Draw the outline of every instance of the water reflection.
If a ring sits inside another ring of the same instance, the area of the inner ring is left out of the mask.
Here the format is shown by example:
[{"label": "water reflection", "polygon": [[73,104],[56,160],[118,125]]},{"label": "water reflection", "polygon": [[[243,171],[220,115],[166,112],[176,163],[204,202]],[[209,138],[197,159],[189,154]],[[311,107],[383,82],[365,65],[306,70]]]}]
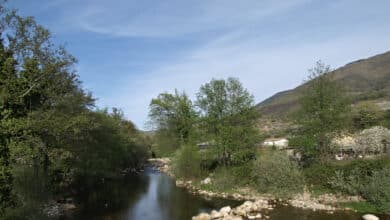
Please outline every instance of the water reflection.
[{"label": "water reflection", "polygon": [[203,211],[210,211],[213,209],[218,209],[225,205],[230,205],[234,206],[239,204],[239,202],[227,200],[214,199],[209,201],[190,194],[183,189],[177,188],[173,180],[166,175],[156,172],[149,168],[146,170],[144,175],[131,176],[121,181],[112,181],[102,184],[86,193],[78,199],[82,205],[80,211],[74,215],[74,219],[128,220],[176,220],[191,219],[191,217]]},{"label": "water reflection", "polygon": [[[104,183],[89,189],[82,197],[78,198],[81,205],[79,212],[74,215],[72,219],[81,220],[87,219],[106,220],[180,220],[191,219],[191,217],[201,212],[208,212],[214,209],[218,209],[224,206],[229,205],[233,207],[241,204],[241,202],[216,199],[208,200],[195,196],[180,188],[176,187],[174,181],[166,175],[156,172],[148,168],[144,174]],[[308,210],[304,210],[286,206],[278,206],[273,210],[263,214],[269,215],[272,220],[354,220],[361,219],[361,214],[350,212],[337,212],[334,214],[328,214],[324,212],[316,212]],[[381,219],[390,220],[390,217],[381,216]]]}]

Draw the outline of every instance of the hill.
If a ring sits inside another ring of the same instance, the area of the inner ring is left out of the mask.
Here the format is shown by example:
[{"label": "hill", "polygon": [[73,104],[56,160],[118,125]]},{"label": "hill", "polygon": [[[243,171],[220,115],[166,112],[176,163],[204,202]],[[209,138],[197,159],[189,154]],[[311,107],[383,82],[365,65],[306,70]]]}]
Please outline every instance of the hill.
[{"label": "hill", "polygon": [[[343,85],[350,96],[355,103],[358,102],[368,100],[376,102],[380,107],[385,108],[389,107],[390,101],[390,51],[366,59],[362,59],[348,64],[342,67],[337,69],[332,72],[332,79]],[[300,95],[304,93],[306,88],[310,81],[309,81],[293,89],[280,92],[258,104],[257,107],[262,114],[266,116],[283,116],[296,110],[300,107],[298,102]]]}]

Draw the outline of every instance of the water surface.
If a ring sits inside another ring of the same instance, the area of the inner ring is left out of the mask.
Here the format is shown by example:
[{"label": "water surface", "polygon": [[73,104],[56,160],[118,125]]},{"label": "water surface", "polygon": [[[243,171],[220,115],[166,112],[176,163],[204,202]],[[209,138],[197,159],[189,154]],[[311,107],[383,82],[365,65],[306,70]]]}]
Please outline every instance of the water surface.
[{"label": "water surface", "polygon": [[[100,220],[186,220],[199,213],[204,212],[209,212],[214,209],[220,209],[221,207],[229,205],[233,207],[241,204],[242,202],[220,199],[216,199],[208,200],[204,198],[190,194],[186,190],[176,187],[175,182],[168,176],[150,168],[142,174],[132,176],[118,180],[107,181],[103,184],[99,184],[96,188],[86,190],[86,193],[78,199],[80,209],[70,218],[77,220],[93,219]],[[361,219],[362,214],[351,212],[338,212],[331,214],[324,212],[299,209],[294,207],[278,205],[273,211],[262,212],[270,217],[271,220],[357,220]],[[381,216],[381,220],[390,220],[390,217]]]}]

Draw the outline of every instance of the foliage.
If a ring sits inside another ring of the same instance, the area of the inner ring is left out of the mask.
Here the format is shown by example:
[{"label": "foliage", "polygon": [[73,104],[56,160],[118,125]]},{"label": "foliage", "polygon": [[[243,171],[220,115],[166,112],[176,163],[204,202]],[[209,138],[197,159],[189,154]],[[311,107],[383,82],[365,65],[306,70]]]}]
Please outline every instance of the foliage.
[{"label": "foliage", "polygon": [[362,188],[366,183],[367,185],[368,177],[366,176],[361,174],[359,169],[356,168],[347,173],[342,170],[336,170],[333,176],[330,176],[328,183],[334,191],[346,193],[350,195],[357,195],[361,192]]},{"label": "foliage", "polygon": [[[9,139],[1,122],[0,125],[0,215],[4,210],[4,209],[13,205],[12,186],[13,178],[11,173],[10,160],[10,153],[8,145]],[[0,109],[0,122],[6,118],[11,114],[6,106],[9,95],[6,87],[4,81],[11,80],[9,76],[15,73],[14,64],[14,60],[11,53],[4,48],[4,47],[1,41],[0,50]]]},{"label": "foliage", "polygon": [[242,86],[238,79],[232,78],[225,80],[214,80],[201,86],[199,93],[197,95],[197,100],[196,105],[201,109],[202,123],[205,132],[210,139],[215,141],[215,145],[213,149],[218,158],[219,162],[224,165],[228,165],[244,163],[254,157],[255,144],[258,139],[256,125],[258,114],[254,106],[253,96]]},{"label": "foliage", "polygon": [[367,185],[366,184],[363,190],[363,196],[371,203],[375,205],[380,212],[386,213],[390,213],[390,166],[386,166],[382,170],[374,172]]},{"label": "foliage", "polygon": [[337,168],[333,165],[328,163],[325,163],[321,164],[313,164],[310,166],[304,167],[303,172],[307,184],[316,188],[320,188],[321,190],[325,190],[325,191],[331,188],[330,186],[329,188],[329,178],[330,178],[335,175]]},{"label": "foliage", "polygon": [[197,117],[197,115],[189,98],[184,92],[180,94],[176,89],[174,94],[164,93],[159,94],[157,98],[153,99],[150,104],[149,118],[151,119],[151,123],[155,126],[157,142],[158,143],[157,150],[162,152],[162,154],[170,153],[177,149],[182,144],[187,144],[194,130],[194,123]]},{"label": "foliage", "polygon": [[212,180],[212,186],[208,186],[211,187],[213,191],[214,190],[221,192],[225,192],[234,190],[238,186],[237,182],[237,178],[232,171],[231,167],[223,166],[221,166],[214,170]]},{"label": "foliage", "polygon": [[254,167],[252,173],[255,179],[255,186],[258,191],[262,193],[271,193],[280,196],[284,197],[292,195],[303,191],[304,181],[304,177],[299,168],[297,163],[289,158],[285,152],[274,150],[264,151],[254,163]]},{"label": "foliage", "polygon": [[382,123],[383,126],[389,129],[390,129],[390,109],[385,111]]},{"label": "foliage", "polygon": [[372,127],[373,126],[378,125],[381,120],[383,117],[383,115],[379,107],[374,103],[366,102],[361,102],[363,103],[359,103],[356,107],[355,105],[352,118],[353,127],[360,130]]},{"label": "foliage", "polygon": [[[62,194],[72,187],[77,189],[79,185],[83,185],[86,179],[94,179],[117,174],[124,170],[139,168],[147,156],[147,151],[142,145],[143,141],[135,127],[131,122],[124,119],[122,112],[114,108],[110,114],[107,110],[99,111],[93,111],[94,100],[90,93],[84,91],[74,69],[75,58],[62,47],[52,43],[50,32],[30,17],[25,18],[17,15],[15,11],[1,10],[1,30],[0,55],[0,212],[18,202],[18,207],[25,207],[26,203],[34,200],[22,187],[14,186],[13,179],[17,184],[23,177],[23,171],[32,170],[32,178],[41,183],[45,192]],[[20,201],[13,201],[12,191]],[[15,166],[21,171],[16,173]],[[15,211],[8,208],[8,212]]]},{"label": "foliage", "polygon": [[187,178],[185,179],[199,177],[201,174],[201,159],[200,155],[196,146],[190,145],[185,145],[180,148],[176,153],[173,162],[173,170],[176,176],[182,178]]},{"label": "foliage", "polygon": [[319,61],[314,68],[310,70],[309,82],[306,86],[305,92],[300,99],[300,102],[302,107],[300,111],[296,116],[297,122],[301,127],[301,134],[298,136],[306,136],[305,140],[309,140],[313,142],[306,142],[303,150],[302,151],[305,157],[309,159],[317,159],[321,160],[329,158],[332,149],[330,145],[333,135],[345,126],[345,115],[348,111],[349,104],[342,87],[332,80],[331,71],[330,67],[325,65]]},{"label": "foliage", "polygon": [[370,203],[365,201],[362,201],[358,202],[350,202],[340,203],[339,205],[342,207],[351,208],[349,209],[355,210],[360,213],[378,213],[378,211],[376,207]]}]

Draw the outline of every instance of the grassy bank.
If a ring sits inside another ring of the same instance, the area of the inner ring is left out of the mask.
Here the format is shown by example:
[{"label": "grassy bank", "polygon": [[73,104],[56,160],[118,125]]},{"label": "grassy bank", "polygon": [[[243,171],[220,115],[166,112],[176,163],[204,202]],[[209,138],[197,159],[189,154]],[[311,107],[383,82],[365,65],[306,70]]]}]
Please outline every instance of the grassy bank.
[{"label": "grassy bank", "polygon": [[[306,190],[313,198],[319,198],[324,195],[333,195],[332,199],[322,201],[343,208],[349,208],[364,213],[390,213],[389,199],[390,183],[389,174],[390,156],[383,156],[372,159],[363,159],[347,161],[338,161],[313,165],[309,167],[302,167],[297,162],[292,160],[283,152],[272,150],[259,151],[255,159],[239,165],[227,166],[219,166],[214,164],[207,151],[200,152],[194,147],[185,147],[176,153],[173,159],[172,169],[176,177],[180,179],[191,180],[196,187],[207,191],[234,194],[256,193],[260,195],[270,195],[286,200],[302,194]],[[205,179],[209,177],[210,183],[204,184]],[[355,198],[351,202],[346,198]]]}]

